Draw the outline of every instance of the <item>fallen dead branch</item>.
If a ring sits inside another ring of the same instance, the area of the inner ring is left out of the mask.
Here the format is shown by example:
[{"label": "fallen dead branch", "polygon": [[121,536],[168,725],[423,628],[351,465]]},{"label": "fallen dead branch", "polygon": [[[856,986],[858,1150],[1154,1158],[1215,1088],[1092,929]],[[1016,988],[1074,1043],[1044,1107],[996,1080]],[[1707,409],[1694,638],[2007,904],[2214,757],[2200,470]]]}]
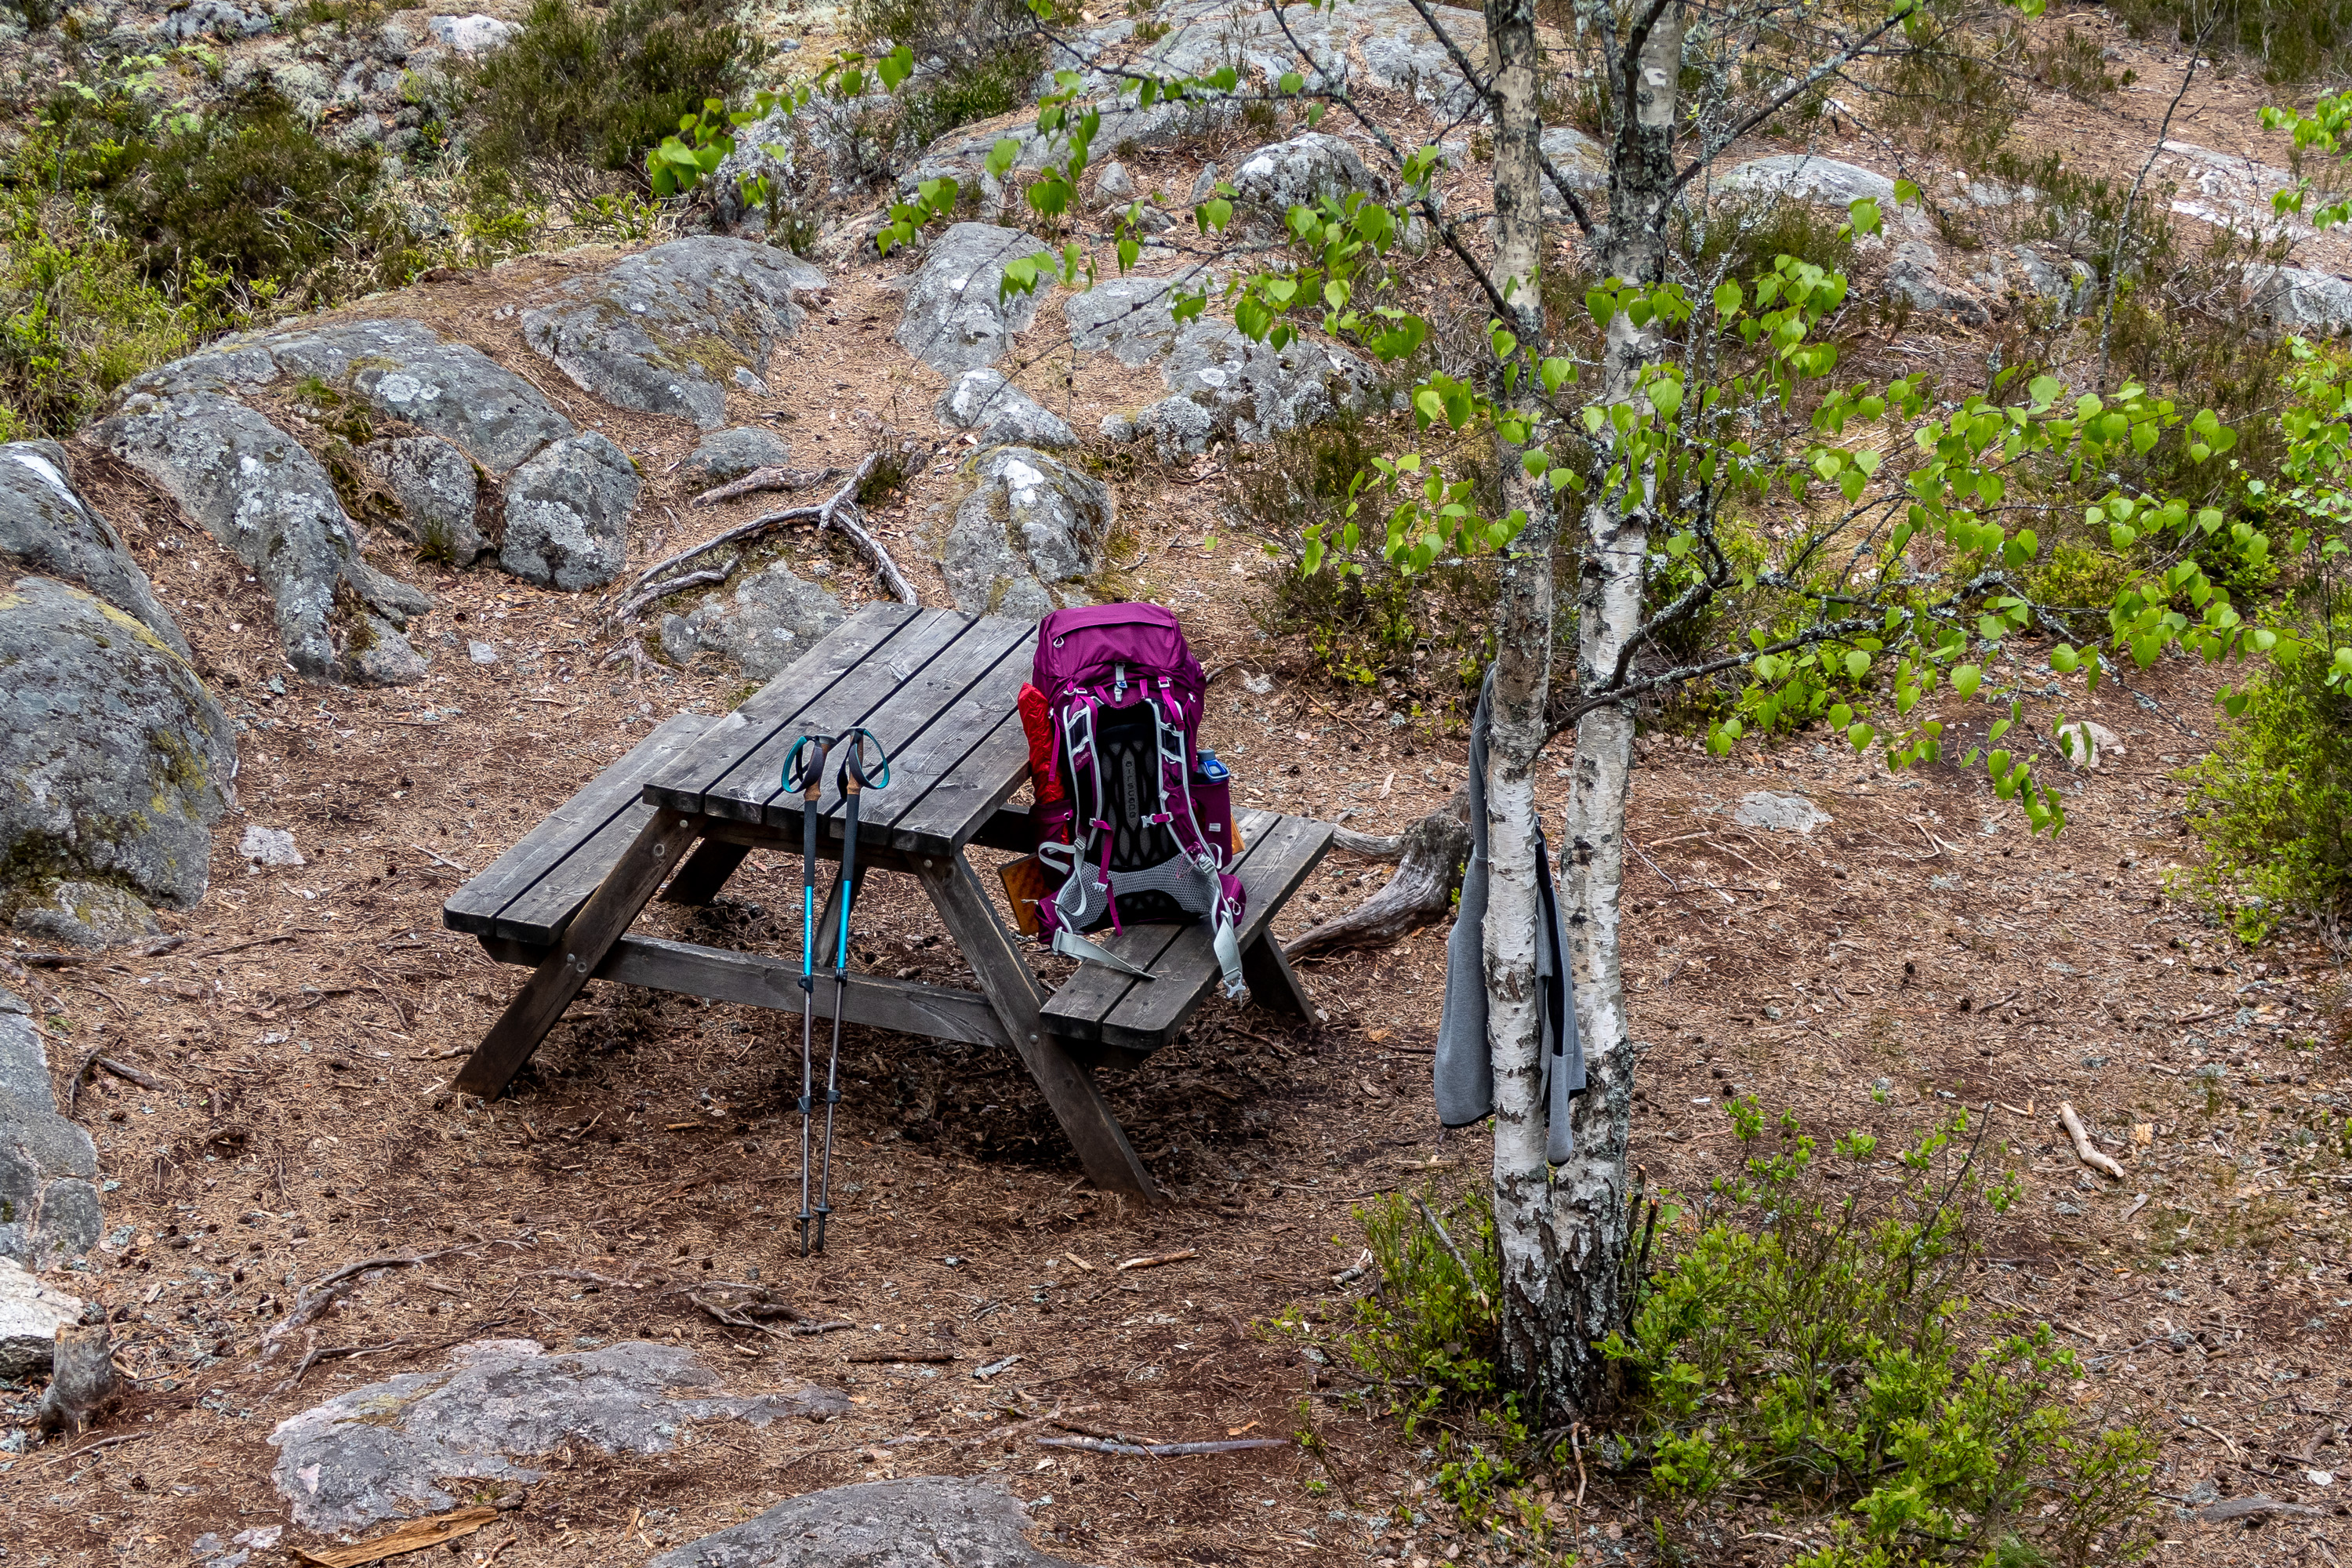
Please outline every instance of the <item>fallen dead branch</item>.
[{"label": "fallen dead branch", "polygon": [[750,494],[769,491],[791,491],[809,488],[839,475],[844,471],[835,465],[817,469],[798,470],[777,467],[761,468],[733,481],[715,487],[695,496],[689,505],[706,506]]},{"label": "fallen dead branch", "polygon": [[844,1358],[847,1363],[870,1364],[886,1363],[942,1364],[953,1363],[957,1358],[953,1352],[931,1351],[907,1351],[903,1352],[851,1352]]},{"label": "fallen dead branch", "polygon": [[410,1347],[410,1342],[405,1336],[373,1344],[309,1349],[291,1374],[272,1389],[272,1394],[285,1394],[299,1386],[310,1369],[321,1362],[374,1354]]},{"label": "fallen dead branch", "polygon": [[166,1088],[163,1081],[114,1058],[103,1055],[92,1054],[90,1065],[145,1089],[159,1091]]},{"label": "fallen dead branch", "polygon": [[1162,1446],[1160,1439],[1102,1427],[1057,1416],[1044,1417],[1045,1423],[1069,1432],[1116,1443],[1142,1447]]},{"label": "fallen dead branch", "polygon": [[412,1520],[371,1542],[315,1551],[298,1547],[292,1550],[300,1561],[319,1568],[356,1568],[389,1557],[451,1542],[476,1532],[499,1519],[499,1509],[477,1506],[426,1519]]},{"label": "fallen dead branch", "polygon": [[814,521],[820,531],[831,526],[840,529],[874,566],[895,597],[909,605],[919,603],[917,595],[886,549],[865,529],[856,496],[878,466],[884,453],[879,448],[870,453],[831,496],[816,505],[794,507],[765,513],[680,552],[646,569],[627,586],[623,609],[611,618],[621,621],[641,599],[641,591],[673,570],[696,558],[793,521]]},{"label": "fallen dead branch", "polygon": [[1119,1262],[1115,1268],[1117,1272],[1156,1267],[1197,1258],[1197,1250],[1188,1247],[1163,1254],[1133,1258]]},{"label": "fallen dead branch", "polygon": [[[1471,847],[1466,788],[1457,790],[1446,806],[1418,820],[1398,837],[1398,869],[1381,889],[1348,913],[1312,928],[1285,947],[1291,958],[1347,948],[1385,944],[1447,915]],[[1365,839],[1358,853],[1371,854],[1386,843]]]},{"label": "fallen dead branch", "polygon": [[2325,1515],[2326,1510],[2259,1495],[2225,1500],[2210,1505],[2200,1510],[2198,1517],[2206,1522],[2221,1522],[2255,1516],[2276,1514],[2315,1517]]},{"label": "fallen dead branch", "polygon": [[830,1321],[825,1322],[794,1324],[789,1331],[793,1335],[818,1335],[835,1331],[853,1329],[857,1326],[849,1321]]},{"label": "fallen dead branch", "polygon": [[152,1432],[141,1432],[108,1436],[76,1447],[45,1461],[40,1468],[45,1469],[107,1448],[147,1439],[156,1435]]},{"label": "fallen dead branch", "polygon": [[472,1252],[482,1247],[499,1245],[520,1248],[525,1243],[509,1238],[467,1244],[421,1254],[380,1256],[351,1263],[321,1278],[301,1292],[285,1318],[263,1335],[261,1362],[271,1360],[291,1331],[304,1327],[356,1288],[362,1276],[377,1271],[417,1267],[447,1257]]},{"label": "fallen dead branch", "polygon": [[2117,1162],[2095,1147],[2084,1125],[2071,1102],[2062,1102],[2059,1111],[2060,1121],[2072,1141],[2078,1158],[2082,1163],[2119,1183],[2126,1178],[2126,1173]]},{"label": "fallen dead branch", "polygon": [[1035,1439],[1037,1446],[1079,1449],[1121,1456],[1164,1458],[1219,1454],[1255,1449],[1289,1447],[1293,1445],[1287,1439],[1258,1438],[1145,1445],[1110,1441],[1090,1437],[1044,1437]]}]

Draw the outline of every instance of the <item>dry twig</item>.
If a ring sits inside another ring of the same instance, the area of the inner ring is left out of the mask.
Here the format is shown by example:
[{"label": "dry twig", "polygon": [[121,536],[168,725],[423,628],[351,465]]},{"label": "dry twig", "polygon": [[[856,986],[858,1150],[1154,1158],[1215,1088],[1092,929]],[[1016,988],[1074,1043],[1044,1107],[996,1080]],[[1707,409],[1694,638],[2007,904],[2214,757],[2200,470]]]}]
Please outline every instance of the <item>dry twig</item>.
[{"label": "dry twig", "polygon": [[2126,1173],[2117,1162],[2095,1147],[2084,1125],[2070,1102],[2062,1102],[2059,1112],[2060,1121],[2072,1141],[2078,1158],[2082,1163],[2114,1180],[2123,1181]]}]

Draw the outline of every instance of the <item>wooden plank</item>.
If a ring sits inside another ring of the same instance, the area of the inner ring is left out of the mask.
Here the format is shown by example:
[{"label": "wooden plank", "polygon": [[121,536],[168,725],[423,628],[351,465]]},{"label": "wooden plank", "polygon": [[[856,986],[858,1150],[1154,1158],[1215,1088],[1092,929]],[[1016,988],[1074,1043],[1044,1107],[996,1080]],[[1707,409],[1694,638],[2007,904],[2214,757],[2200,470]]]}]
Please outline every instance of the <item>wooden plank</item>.
[{"label": "wooden plank", "polygon": [[642,828],[556,943],[466,1063],[452,1086],[460,1091],[489,1100],[503,1089],[681,858],[697,834],[693,821],[677,813],[662,809]]},{"label": "wooden plank", "polygon": [[807,728],[803,716],[870,656],[937,622],[941,612],[920,612],[898,605],[872,605],[858,612],[732,712],[722,716],[699,742],[646,782],[646,797],[650,803],[692,813],[702,811],[702,792],[751,752],[782,732],[786,743]]},{"label": "wooden plank", "polygon": [[[634,935],[619,939],[597,970],[594,978],[797,1015],[803,1006],[797,962]],[[985,996],[976,992],[853,973],[841,1016],[848,1023],[1001,1048],[1010,1047],[1003,1026]],[[491,938],[483,941],[491,956],[502,963],[536,965],[546,950]],[[835,984],[827,977],[814,990],[814,1012],[819,1018],[832,1019]]]},{"label": "wooden plank", "polygon": [[972,846],[1020,854],[1031,853],[1034,846],[1034,829],[1027,805],[1000,805],[983,820],[967,842]]},{"label": "wooden plank", "polygon": [[[799,830],[801,796],[782,794],[781,774],[784,760],[802,733],[835,734],[869,721],[901,686],[923,680],[934,665],[946,658],[977,624],[948,611],[925,610],[900,633],[835,679],[820,698],[800,709],[791,722],[761,737],[751,730],[738,737],[734,754],[701,782],[694,795],[701,811],[714,817]],[[681,776],[675,769],[658,784],[670,784]],[[828,762],[828,776],[838,763]]]},{"label": "wooden plank", "polygon": [[691,906],[705,906],[711,903],[747,855],[751,847],[706,837],[697,845],[662,895],[662,901]]},{"label": "wooden plank", "polygon": [[891,823],[891,843],[919,852],[943,854],[963,846],[1027,778],[1028,744],[1015,708],[1008,702],[1000,721],[976,741],[935,788]]},{"label": "wooden plank", "polygon": [[1256,938],[1243,948],[1242,965],[1254,1004],[1301,1018],[1312,1016],[1313,1003],[1268,926],[1262,926]]},{"label": "wooden plank", "polygon": [[961,853],[919,864],[917,873],[1032,1075],[1097,1188],[1131,1194],[1154,1205],[1167,1202],[1110,1111],[1089,1071],[1040,1026],[1044,990],[996,915],[969,863]]},{"label": "wooden plank", "polygon": [[[1070,1038],[1153,1051],[1166,1044],[1209,994],[1219,979],[1210,931],[1203,923],[1187,926],[1153,925],[1109,937],[1097,932],[1095,940],[1160,976],[1150,983],[1084,965],[1042,1010],[1047,1028]],[[1248,908],[1240,932],[1246,974],[1252,949],[1268,931],[1273,917],[1304,881],[1329,847],[1333,825],[1299,817],[1245,811],[1240,818],[1246,844],[1240,869]],[[1293,1001],[1293,994],[1279,993],[1267,1002],[1279,1007]],[[1290,976],[1296,1001],[1305,1004],[1304,989]]]},{"label": "wooden plank", "polygon": [[[892,843],[887,825],[923,800],[971,750],[976,737],[1010,716],[1017,725],[1017,694],[1034,662],[1034,626],[997,618],[984,618],[916,679],[900,686],[866,722],[890,755],[890,783],[884,790],[866,792],[861,804],[860,842]],[[841,793],[829,776],[819,807],[829,821],[837,821],[844,806]],[[769,816],[778,805],[797,807],[771,796]],[[944,840],[937,852],[949,852]]]},{"label": "wooden plank", "polygon": [[[521,940],[551,942],[653,812],[639,803],[644,783],[688,750],[717,721],[713,715],[688,712],[672,716],[621,760],[601,773],[444,903],[446,927],[476,934],[500,934]],[[530,909],[518,915],[515,905],[530,896]]]}]

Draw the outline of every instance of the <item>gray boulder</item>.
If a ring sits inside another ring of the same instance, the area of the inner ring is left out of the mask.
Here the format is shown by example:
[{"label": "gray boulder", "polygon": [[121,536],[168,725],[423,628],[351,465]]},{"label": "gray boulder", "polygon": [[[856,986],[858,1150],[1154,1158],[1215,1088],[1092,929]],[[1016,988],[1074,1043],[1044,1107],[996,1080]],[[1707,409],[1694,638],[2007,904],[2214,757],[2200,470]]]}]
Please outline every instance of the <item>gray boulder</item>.
[{"label": "gray boulder", "polygon": [[1082,353],[1108,350],[1124,365],[1137,366],[1167,353],[1173,346],[1179,328],[1171,310],[1176,292],[1197,292],[1201,285],[1198,279],[1128,277],[1101,282],[1091,289],[1068,295],[1061,303],[1074,347]]},{"label": "gray boulder", "polygon": [[134,394],[94,434],[108,449],[160,482],[193,518],[226,546],[259,579],[273,599],[278,633],[290,662],[305,676],[364,684],[400,684],[422,679],[425,666],[401,633],[410,616],[430,607],[429,598],[370,569],[359,558],[359,542],[323,467],[292,437],[249,407],[218,392],[189,391],[171,395]]},{"label": "gray boulder", "polygon": [[1280,350],[1249,340],[1229,322],[1205,318],[1183,327],[1161,374],[1173,395],[1129,417],[1114,416],[1104,424],[1104,433],[1117,439],[1151,438],[1163,462],[1195,454],[1217,437],[1252,444],[1363,405],[1375,379],[1369,366],[1339,350],[1301,339]]},{"label": "gray boulder", "polygon": [[462,54],[473,54],[498,47],[511,40],[521,30],[516,24],[477,12],[463,16],[436,16],[429,17],[427,25],[434,39]]},{"label": "gray boulder", "polygon": [[762,468],[789,466],[792,459],[790,445],[773,431],[756,426],[739,426],[720,430],[705,438],[684,461],[681,470],[690,483],[705,487],[724,483]]},{"label": "gray boulder", "polygon": [[[1438,119],[1450,123],[1484,122],[1492,120],[1491,111],[1418,14],[1403,0],[1371,0],[1367,4],[1347,7],[1357,16],[1346,19],[1363,30],[1359,47],[1370,79],[1375,85],[1409,93],[1433,110]],[[1474,42],[1468,45],[1475,54],[1479,47]]]},{"label": "gray boulder", "polygon": [[803,317],[793,295],[826,287],[822,271],[773,246],[719,236],[699,236],[671,242],[622,261],[600,278],[568,289],[569,301],[528,311],[521,319],[525,341],[585,391],[621,408],[683,416],[709,430],[725,423],[727,387],[739,367],[759,374],[775,345],[796,331]]},{"label": "gray boulder", "polygon": [[2065,315],[2078,315],[2089,309],[2094,294],[2094,276],[2088,265],[2067,257],[2053,262],[2030,245],[2019,245],[1983,251],[1979,268],[1969,281],[1976,288],[1995,298],[2005,296],[2053,301]]},{"label": "gray boulder", "polygon": [[136,621],[77,587],[29,575],[0,594],[0,773],[12,786],[0,792],[0,853],[16,879],[110,882],[175,908],[193,906],[207,887],[211,825],[234,799],[236,752],[233,728],[184,660]]},{"label": "gray boulder", "polygon": [[2352,327],[2352,281],[2306,268],[2249,268],[2245,275],[2251,306],[2257,314],[2289,331],[2308,335],[2331,336]]},{"label": "gray boulder", "polygon": [[0,1380],[20,1380],[40,1376],[49,1372],[58,1331],[79,1323],[85,1306],[79,1300],[49,1287],[7,1257],[0,1257]]},{"label": "gray boulder", "polygon": [[1745,795],[1734,811],[1734,821],[1742,826],[1808,836],[1834,819],[1805,796],[1759,790]]},{"label": "gray boulder", "polygon": [[1006,447],[982,452],[970,467],[975,488],[959,503],[940,563],[959,612],[1034,619],[1066,604],[1092,602],[1084,582],[1102,569],[1115,514],[1111,493],[1097,479],[1034,448]]},{"label": "gray boulder", "polygon": [[1047,248],[1024,232],[973,223],[950,226],[934,243],[909,287],[896,341],[919,360],[948,375],[993,363],[1009,347],[1012,338],[1033,322],[1038,305],[1037,289],[1000,299],[1004,264]]},{"label": "gray boulder", "polygon": [[757,1516],[652,1558],[648,1568],[1066,1568],[1071,1560],[1041,1552],[1025,1539],[1031,1522],[1024,1505],[1000,1480],[987,1478],[917,1477],[835,1487],[787,1500]]},{"label": "gray boulder", "polygon": [[625,563],[625,523],[642,491],[643,480],[629,458],[604,436],[590,433],[559,441],[514,471],[505,481],[505,526],[499,561],[505,569],[526,581],[571,592],[602,585],[616,578]]},{"label": "gray boulder", "polygon": [[934,410],[940,422],[958,428],[977,428],[983,447],[1014,445],[1043,448],[1064,448],[1076,445],[1077,437],[1068,424],[990,367],[963,372],[951,382]]},{"label": "gray boulder", "polygon": [[[95,1144],[83,1127],[58,1113],[40,1037],[26,1002],[0,988],[0,1258],[34,1268],[80,1257],[98,1244],[101,1233]],[[0,1367],[0,1376],[24,1376]]]},{"label": "gray boulder", "polygon": [[160,641],[184,659],[193,656],[174,619],[155,597],[149,581],[130,554],[117,531],[72,489],[64,448],[46,440],[0,445],[0,560],[16,571],[33,573],[72,583],[137,620]]},{"label": "gray boulder", "polygon": [[1843,207],[1857,199],[1872,199],[1879,202],[1883,216],[1891,222],[1896,217],[1895,184],[1891,179],[1853,164],[1812,154],[1774,154],[1744,163],[1725,173],[1716,182],[1718,191],[1760,193]]},{"label": "gray boulder", "polygon": [[704,650],[731,659],[748,678],[763,682],[775,678],[845,617],[838,596],[818,584],[801,578],[782,562],[740,580],[733,588],[714,594],[688,614],[665,616],[659,636],[664,654],[682,666]]},{"label": "gray boulder", "polygon": [[21,935],[57,946],[105,949],[161,935],[162,928],[152,910],[141,899],[119,887],[79,879],[61,879],[37,885],[36,892],[16,901],[9,925]]},{"label": "gray boulder", "polygon": [[1383,200],[1391,190],[1388,180],[1374,174],[1350,143],[1324,132],[1307,132],[1284,142],[1263,146],[1243,157],[1230,178],[1238,204],[1277,227],[1291,206],[1340,199],[1350,191]]},{"label": "gray boulder", "polygon": [[193,0],[193,4],[167,13],[157,26],[154,36],[167,45],[181,45],[213,37],[235,43],[270,30],[273,19],[259,7],[248,12],[224,0]]},{"label": "gray boulder", "polygon": [[541,1473],[518,1460],[575,1442],[608,1452],[660,1454],[675,1448],[681,1426],[689,1421],[741,1420],[759,1429],[787,1416],[826,1418],[849,1411],[843,1394],[810,1384],[789,1394],[734,1395],[684,1347],[632,1342],[592,1352],[549,1354],[534,1341],[489,1340],[460,1346],[444,1372],[403,1374],[353,1390],[280,1423],[268,1440],[281,1450],[272,1478],[300,1525],[320,1532],[356,1529],[386,1518],[440,1511],[459,1500],[439,1485],[444,1479],[534,1481]]},{"label": "gray boulder", "polygon": [[455,446],[435,436],[393,437],[370,443],[359,449],[360,458],[396,499],[402,514],[396,525],[428,555],[465,567],[494,547],[478,527],[478,482],[473,462]]},{"label": "gray boulder", "polygon": [[1943,278],[1937,252],[1926,241],[1914,238],[1896,242],[1886,271],[1885,286],[1888,295],[1906,301],[1920,310],[1949,315],[1964,325],[1983,325],[1991,320],[1985,303],[1970,291],[1949,283]]},{"label": "gray boulder", "polygon": [[232,339],[140,377],[129,390],[163,395],[195,391],[235,392],[310,377],[389,417],[399,418],[457,445],[493,472],[502,475],[550,443],[573,433],[574,426],[530,384],[467,344],[446,342],[421,321],[392,318]]},{"label": "gray boulder", "polygon": [[1103,165],[1096,178],[1095,193],[1098,199],[1108,203],[1125,203],[1133,200],[1137,191],[1134,180],[1123,163],[1115,160]]},{"label": "gray boulder", "polygon": [[[1541,153],[1570,187],[1582,196],[1605,192],[1609,176],[1607,152],[1593,138],[1573,128],[1557,127],[1543,131],[1538,141]],[[1546,217],[1560,220],[1570,217],[1569,207],[1549,177],[1542,187]]]}]

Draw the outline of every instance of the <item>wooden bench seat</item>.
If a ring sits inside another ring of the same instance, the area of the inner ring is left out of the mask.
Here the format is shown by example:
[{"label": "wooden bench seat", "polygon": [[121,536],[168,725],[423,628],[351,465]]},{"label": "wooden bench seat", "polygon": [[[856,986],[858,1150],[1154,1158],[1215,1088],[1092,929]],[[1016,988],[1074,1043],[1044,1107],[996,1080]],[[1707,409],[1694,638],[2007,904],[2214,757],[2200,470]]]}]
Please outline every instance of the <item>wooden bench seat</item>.
[{"label": "wooden bench seat", "polygon": [[[1150,924],[1093,933],[1090,940],[1153,973],[1150,982],[1092,964],[1084,965],[1045,1002],[1044,1025],[1079,1058],[1128,1066],[1170,1043],[1218,983],[1220,973],[1207,925]],[[1240,932],[1244,971],[1255,1004],[1305,1016],[1311,1006],[1268,929],[1272,916],[1294,894],[1328,850],[1335,828],[1328,822],[1246,810],[1238,818],[1245,844],[1238,869],[1247,906]]]}]

